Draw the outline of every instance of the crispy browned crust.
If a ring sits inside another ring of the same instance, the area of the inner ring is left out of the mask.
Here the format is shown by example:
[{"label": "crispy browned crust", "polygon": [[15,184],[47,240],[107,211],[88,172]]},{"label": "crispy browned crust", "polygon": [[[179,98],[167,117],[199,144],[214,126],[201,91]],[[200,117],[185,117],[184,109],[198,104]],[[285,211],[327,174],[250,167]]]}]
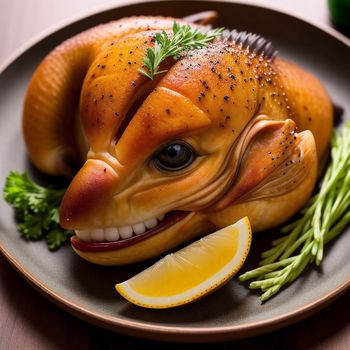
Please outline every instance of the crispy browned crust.
[{"label": "crispy browned crust", "polygon": [[[38,168],[50,174],[72,174],[72,165],[87,160],[73,180],[64,198],[61,209],[61,223],[64,228],[77,229],[124,226],[140,218],[151,218],[172,210],[196,211],[194,222],[185,223],[186,233],[172,229],[125,251],[109,252],[106,256],[80,253],[85,259],[102,264],[130,262],[156,255],[207,230],[228,225],[248,214],[254,231],[261,231],[283,222],[300,209],[310,196],[316,180],[318,161],[325,155],[332,127],[332,113],[330,100],[322,84],[314,77],[300,68],[279,58],[271,60],[226,41],[218,40],[207,48],[193,51],[179,61],[167,60],[164,65],[169,71],[152,82],[139,73],[146,49],[153,46],[154,30],[169,29],[174,20],[155,17],[135,17],[114,22],[94,28],[67,41],[52,52],[38,68],[29,86],[24,110],[23,125],[29,155]],[[192,143],[203,157],[186,172],[173,177],[160,174],[151,166],[150,157],[163,143],[180,138]]]},{"label": "crispy browned crust", "polygon": [[126,35],[153,29],[164,29],[172,27],[173,19],[161,17],[132,17],[100,25],[79,34],[65,41],[55,49],[44,59],[35,72],[28,87],[23,112],[23,130],[28,152],[32,161],[41,171],[53,175],[63,175],[72,176],[77,165],[81,165],[86,156],[87,146],[85,140],[80,131],[79,122],[75,120],[79,113],[79,98],[85,77],[92,63],[106,42],[110,42]]}]

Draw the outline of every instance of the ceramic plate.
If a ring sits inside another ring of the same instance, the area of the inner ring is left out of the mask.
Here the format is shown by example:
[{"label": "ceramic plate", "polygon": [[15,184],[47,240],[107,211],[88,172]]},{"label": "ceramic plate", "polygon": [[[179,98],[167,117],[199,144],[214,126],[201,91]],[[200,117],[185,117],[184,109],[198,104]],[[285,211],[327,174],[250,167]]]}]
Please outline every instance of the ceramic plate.
[{"label": "ceramic plate", "polygon": [[[292,285],[267,303],[261,305],[257,294],[251,292],[234,279],[218,291],[200,301],[178,309],[162,310],[147,310],[129,304],[115,292],[114,285],[141,270],[145,265],[136,265],[129,267],[108,267],[95,266],[82,260],[67,246],[54,253],[49,252],[43,242],[26,242],[20,238],[15,226],[12,209],[2,200],[0,206],[0,248],[5,257],[35,286],[46,296],[70,312],[88,321],[113,330],[133,335],[156,339],[179,341],[213,341],[246,337],[281,327],[301,319],[328,303],[350,287],[350,261],[348,257],[350,244],[350,228],[326,248],[324,262],[321,269],[312,268]],[[220,26],[257,32],[270,39],[283,57],[294,61],[312,72],[324,82],[333,100],[345,109],[345,115],[350,116],[350,45],[344,38],[329,30],[324,30],[297,18],[266,8],[229,2],[191,1],[147,2],[123,6],[124,1],[119,1],[120,7],[98,13],[70,24],[39,41],[23,52],[4,69],[0,77],[0,136],[3,144],[0,153],[0,186],[11,169],[20,170],[28,169],[35,175],[27,159],[21,131],[21,114],[25,90],[31,75],[42,58],[61,41],[85,29],[97,24],[126,16],[143,14],[166,15],[178,17],[205,10],[214,9],[220,13]],[[245,269],[252,267],[271,237],[267,234],[255,236],[252,249]]]}]

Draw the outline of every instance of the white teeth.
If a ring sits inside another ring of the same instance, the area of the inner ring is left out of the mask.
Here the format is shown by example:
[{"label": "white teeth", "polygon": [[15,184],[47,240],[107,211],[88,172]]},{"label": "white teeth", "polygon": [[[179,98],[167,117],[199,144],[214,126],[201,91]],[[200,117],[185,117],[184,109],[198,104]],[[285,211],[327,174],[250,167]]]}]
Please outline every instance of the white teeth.
[{"label": "white teeth", "polygon": [[138,235],[144,233],[146,231],[146,227],[144,223],[142,222],[140,223],[134,224],[132,227],[133,230],[136,235]]},{"label": "white teeth", "polygon": [[145,233],[147,229],[151,229],[155,227],[164,219],[165,215],[161,215],[161,216],[131,225],[120,227],[112,227],[100,228],[88,230],[75,230],[78,237],[85,241],[94,241],[98,242],[107,241],[107,242],[118,241],[119,239],[123,239],[132,238],[133,234],[138,235]]},{"label": "white teeth", "polygon": [[94,229],[90,231],[91,237],[92,240],[95,241],[104,241],[104,229]]},{"label": "white teeth", "polygon": [[119,233],[122,239],[124,239],[132,237],[133,233],[133,231],[132,226],[123,226],[118,229],[119,231]]},{"label": "white teeth", "polygon": [[108,241],[115,241],[119,240],[119,233],[118,228],[106,228],[104,229],[105,233],[105,240]]},{"label": "white teeth", "polygon": [[157,219],[152,219],[144,221],[145,226],[149,229],[153,228],[153,227],[157,226]]},{"label": "white teeth", "polygon": [[85,241],[91,241],[91,239],[90,230],[77,230],[75,231],[77,235],[77,236]]}]

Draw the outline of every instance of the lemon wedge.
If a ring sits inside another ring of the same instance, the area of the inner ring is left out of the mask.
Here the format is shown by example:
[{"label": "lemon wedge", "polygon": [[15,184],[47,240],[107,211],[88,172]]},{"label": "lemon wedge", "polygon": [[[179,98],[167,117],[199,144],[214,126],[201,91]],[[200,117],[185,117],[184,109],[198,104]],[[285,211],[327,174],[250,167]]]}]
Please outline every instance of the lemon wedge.
[{"label": "lemon wedge", "polygon": [[244,217],[236,223],[219,230],[205,237],[174,253],[167,255],[155,264],[128,280],[115,286],[117,291],[130,302],[142,307],[155,309],[176,307],[192,302],[215,290],[234,276],[242,266],[248,254],[251,242],[251,228],[248,218]]}]

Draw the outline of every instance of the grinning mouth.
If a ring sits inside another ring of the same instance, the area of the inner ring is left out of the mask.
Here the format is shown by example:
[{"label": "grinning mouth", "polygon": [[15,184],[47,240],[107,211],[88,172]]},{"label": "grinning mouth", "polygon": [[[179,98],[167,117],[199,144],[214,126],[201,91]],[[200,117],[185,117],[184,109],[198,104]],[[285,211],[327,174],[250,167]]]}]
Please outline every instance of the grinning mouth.
[{"label": "grinning mouth", "polygon": [[[74,248],[81,251],[90,252],[100,252],[121,249],[135,244],[163,231],[169,227],[174,225],[192,213],[193,212],[177,211],[172,211],[157,219],[147,220],[147,221],[130,226],[126,226],[118,228],[109,228],[90,230],[76,231],[76,235],[71,238],[71,243]],[[108,241],[108,239],[112,239],[114,234],[115,239],[112,241]],[[94,241],[94,237],[99,239],[98,241]]]}]

